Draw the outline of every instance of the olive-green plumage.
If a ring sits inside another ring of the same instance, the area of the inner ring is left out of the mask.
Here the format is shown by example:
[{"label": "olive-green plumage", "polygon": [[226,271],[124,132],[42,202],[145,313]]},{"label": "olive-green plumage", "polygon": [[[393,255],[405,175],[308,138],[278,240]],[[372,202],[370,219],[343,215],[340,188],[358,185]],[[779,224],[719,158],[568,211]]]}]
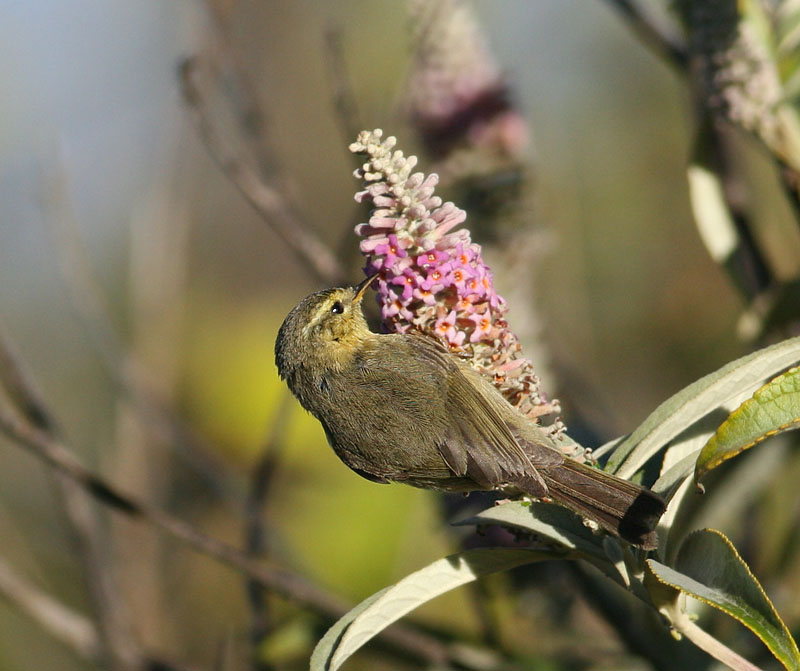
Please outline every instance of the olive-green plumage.
[{"label": "olive-green plumage", "polygon": [[398,481],[420,487],[453,491],[496,490],[522,493],[555,501],[596,522],[599,526],[645,549],[655,549],[657,540],[653,529],[664,509],[664,500],[643,487],[566,458],[538,426],[518,412],[481,374],[448,352],[433,339],[417,334],[376,334],[369,330],[360,307],[367,281],[358,288],[334,288],[310,295],[291,311],[280,328],[275,347],[277,368],[301,404],[321,422],[331,446],[346,465],[366,478],[379,482]]}]

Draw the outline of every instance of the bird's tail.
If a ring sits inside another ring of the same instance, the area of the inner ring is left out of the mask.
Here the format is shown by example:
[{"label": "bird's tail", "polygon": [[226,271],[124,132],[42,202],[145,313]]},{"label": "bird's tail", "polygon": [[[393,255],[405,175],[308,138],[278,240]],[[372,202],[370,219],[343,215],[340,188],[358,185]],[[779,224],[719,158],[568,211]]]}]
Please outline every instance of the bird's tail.
[{"label": "bird's tail", "polygon": [[595,522],[604,529],[645,550],[652,550],[657,548],[657,536],[654,529],[666,506],[664,500],[658,495],[639,485],[567,458],[560,466],[540,471],[549,491],[549,495],[554,501]]}]

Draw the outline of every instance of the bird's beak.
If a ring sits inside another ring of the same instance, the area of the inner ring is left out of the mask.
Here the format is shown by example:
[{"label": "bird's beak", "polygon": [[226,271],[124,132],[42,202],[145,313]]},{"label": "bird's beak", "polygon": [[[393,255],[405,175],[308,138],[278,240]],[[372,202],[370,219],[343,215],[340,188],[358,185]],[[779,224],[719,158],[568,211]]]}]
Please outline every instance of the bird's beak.
[{"label": "bird's beak", "polygon": [[359,284],[356,288],[356,293],[353,299],[353,303],[356,304],[360,303],[363,298],[366,291],[376,278],[378,277],[379,273],[375,273],[368,277]]}]

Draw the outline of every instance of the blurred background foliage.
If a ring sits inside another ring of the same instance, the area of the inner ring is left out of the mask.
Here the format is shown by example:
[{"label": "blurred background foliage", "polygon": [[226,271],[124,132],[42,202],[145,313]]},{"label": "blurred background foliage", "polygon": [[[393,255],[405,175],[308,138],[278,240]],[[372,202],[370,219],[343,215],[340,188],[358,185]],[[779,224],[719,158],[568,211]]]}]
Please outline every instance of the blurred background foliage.
[{"label": "blurred background foliage", "polygon": [[[411,154],[419,141],[398,114],[411,55],[407,11],[401,2],[222,1],[0,2],[0,202],[0,316],[77,455],[111,480],[225,540],[242,545],[248,484],[267,448],[277,453],[264,514],[267,555],[353,603],[460,545],[460,538],[448,528],[435,493],[365,482],[342,466],[326,445],[321,429],[288,395],[273,366],[273,340],[283,317],[299,299],[322,284],[240,195],[209,155],[181,92],[180,63],[199,53],[217,53],[221,26],[264,111],[261,154],[318,236],[349,259],[348,279],[360,280],[352,227],[366,216],[354,203],[353,161],[333,99],[326,31],[336,30],[353,98],[365,128],[383,127]],[[532,130],[535,204],[529,216],[545,234],[547,251],[535,259],[535,284],[518,286],[510,276],[498,277],[499,293],[530,296],[539,306],[542,342],[551,355],[543,389],[562,398],[565,424],[577,415],[595,444],[630,430],[668,395],[748,350],[735,331],[743,304],[718,266],[709,258],[692,221],[685,174],[694,131],[687,89],[666,64],[641,45],[608,4],[575,0],[474,2],[476,14]],[[146,647],[202,668],[248,668],[250,615],[241,576],[138,523],[106,515],[114,570],[134,629]],[[444,635],[481,639],[503,630],[504,647],[521,650],[530,669],[645,668],[581,596],[571,573],[547,565],[536,568],[538,579],[514,582],[519,599],[507,600],[508,576],[486,581],[481,597],[465,589],[445,596],[415,614],[412,620]],[[51,476],[4,438],[0,440],[0,554],[18,573],[80,612],[90,611],[86,585]],[[768,159],[750,140],[739,138],[737,158],[759,218],[756,233],[778,271],[789,278],[800,270],[800,240]],[[14,606],[0,600],[0,667],[11,670],[96,668],[42,631]],[[329,622],[270,596],[269,634],[257,649],[263,668],[304,668],[310,648]],[[138,379],[184,419],[209,447],[202,457],[175,448],[120,382],[118,365],[128,354],[136,360]],[[73,288],[87,266],[103,291],[110,335],[77,307]],[[753,565],[770,592],[769,572],[785,555],[792,514]],[[799,623],[797,570],[787,593],[773,596],[790,627]],[[788,475],[762,502],[771,511],[790,510],[795,493]],[[349,668],[401,668],[376,647]],[[222,99],[242,92],[225,90],[209,103],[215,115],[227,115]],[[78,240],[87,263],[65,251]]]}]

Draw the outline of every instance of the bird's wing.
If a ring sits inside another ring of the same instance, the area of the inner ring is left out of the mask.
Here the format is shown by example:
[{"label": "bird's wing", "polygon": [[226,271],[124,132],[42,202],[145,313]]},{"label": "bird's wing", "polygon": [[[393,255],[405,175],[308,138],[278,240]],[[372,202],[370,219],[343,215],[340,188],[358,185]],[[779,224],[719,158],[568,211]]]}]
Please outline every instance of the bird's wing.
[{"label": "bird's wing", "polygon": [[546,494],[546,486],[529,459],[515,438],[509,426],[495,404],[495,398],[487,396],[482,387],[469,379],[449,353],[443,351],[429,338],[414,336],[410,341],[419,354],[433,365],[443,367],[443,380],[446,392],[445,409],[448,421],[444,436],[438,446],[439,451],[448,466],[456,475],[469,477],[482,487],[488,489],[505,484],[515,484],[528,493],[540,495]]}]

